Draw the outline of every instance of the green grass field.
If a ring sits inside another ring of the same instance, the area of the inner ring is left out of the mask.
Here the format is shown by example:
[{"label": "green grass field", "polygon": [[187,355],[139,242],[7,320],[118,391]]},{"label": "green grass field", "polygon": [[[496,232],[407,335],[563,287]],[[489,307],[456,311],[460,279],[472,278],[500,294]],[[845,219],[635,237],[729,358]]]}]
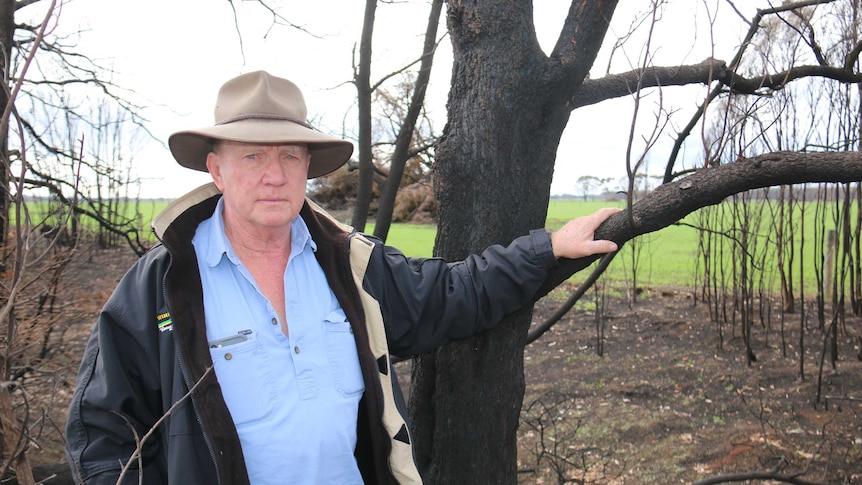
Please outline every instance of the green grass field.
[{"label": "green grass field", "polygon": [[[660,286],[677,285],[690,285],[695,277],[694,267],[697,245],[697,232],[690,227],[678,226],[671,226],[656,233],[639,237],[635,244],[640,244],[641,248],[638,266],[640,284]],[[409,256],[429,257],[433,253],[436,230],[435,226],[412,224],[393,224],[389,232],[387,243],[400,249]],[[623,202],[585,202],[573,200],[552,200],[548,208],[546,227],[552,231],[559,228],[571,219],[591,214],[602,207],[625,207]],[[610,279],[616,281],[630,280],[631,254],[628,245],[616,258],[606,273]],[[587,273],[581,273],[572,277],[572,281],[577,282],[584,279]],[[374,231],[373,225],[368,228],[369,233]]]},{"label": "green grass field", "polygon": [[[633,263],[637,268],[637,286],[642,287],[692,287],[698,277],[698,265],[702,265],[698,255],[698,231],[685,223],[697,226],[700,220],[700,211],[696,211],[683,219],[682,223],[669,226],[659,231],[641,236],[626,244],[614,260],[605,275],[611,282],[631,284]],[[433,250],[435,227],[409,224],[395,224],[390,231],[388,244],[398,247],[411,256],[430,256]],[[590,214],[602,207],[625,207],[623,202],[587,202],[575,200],[551,200],[549,207],[546,226],[550,230],[557,229],[570,219]],[[775,267],[774,243],[763,235],[769,233],[770,216],[768,209],[763,216],[764,220],[756,231],[760,234],[759,251],[767,251],[764,268],[767,287],[777,291],[778,285]],[[814,218],[813,205],[805,210],[805,239],[803,262],[807,267],[807,275],[813,274],[812,262],[814,258]],[[794,281],[798,283],[800,258],[797,253],[793,266]],[[723,258],[731,258],[732,244],[726,238]],[[814,291],[814,279],[810,275],[806,280],[806,292]],[[587,271],[572,276],[572,282],[578,282],[585,279]],[[730,212],[730,202],[722,205],[726,213]],[[793,234],[798,242],[800,234]],[[797,241],[795,252],[800,247]],[[765,202],[754,202],[755,206]],[[637,262],[632,263],[636,254]]]},{"label": "green grass field", "polygon": [[[387,244],[396,247],[409,256],[426,257],[431,257],[433,253],[433,249],[436,233],[436,226],[427,224],[408,224],[398,223],[391,226],[387,240]],[[366,232],[373,233],[374,229],[374,224],[369,224],[366,228]]]},{"label": "green grass field", "polygon": [[[137,202],[122,205],[124,212],[123,216],[134,221],[148,232],[151,220],[168,205],[170,201],[162,200],[143,199]],[[45,200],[27,202],[27,209],[31,221],[38,223],[45,223],[52,226],[57,225],[61,219],[68,219],[68,212],[58,214],[55,204]],[[85,227],[95,229],[96,225],[95,221],[86,217],[80,218]],[[14,226],[16,219],[16,213],[13,206],[10,221]],[[81,209],[90,212],[94,210],[82,202]]]},{"label": "green grass field", "polygon": [[[637,285],[643,287],[692,287],[697,276],[699,261],[697,249],[698,233],[694,228],[683,225],[672,225],[657,232],[641,236],[626,244],[611,265],[605,276],[610,282],[631,284],[633,259],[637,254]],[[432,255],[436,229],[435,225],[405,224],[393,224],[387,243],[400,249],[409,256],[428,257]],[[602,202],[571,200],[552,200],[549,206],[546,227],[550,230],[557,229],[570,219],[590,214],[602,207],[624,207],[623,202]],[[155,240],[149,230],[149,221],[168,205],[168,201],[144,200],[126,207],[126,217],[136,217],[144,230],[143,237]],[[28,206],[32,220],[44,220],[47,216],[51,225],[51,208],[47,202],[31,202]],[[771,281],[767,284],[773,289],[777,288],[773,254],[764,266]],[[813,209],[806,211],[806,223],[805,236],[808,241],[813,241]],[[694,225],[699,224],[699,211],[691,214],[682,221]],[[813,243],[807,243],[804,260],[810,261],[814,259]],[[573,276],[571,281],[579,282],[589,274],[585,271]],[[758,231],[766,234],[768,222],[764,222]],[[722,205],[724,212],[729,212],[729,202]],[[793,269],[798,276],[798,256]],[[370,223],[366,231],[372,234],[374,226]],[[730,253],[730,243],[724,256]],[[83,224],[95,224],[91,220]]]},{"label": "green grass field", "polygon": [[[661,231],[638,238],[636,243],[641,246],[638,268],[640,274],[638,278],[643,284],[656,285],[690,285],[694,278],[694,263],[696,255],[697,233],[693,228],[681,226],[671,226]],[[409,224],[394,224],[390,230],[387,243],[399,248],[407,255],[425,257],[432,256],[436,226]],[[546,227],[550,230],[556,230],[572,218],[588,215],[603,207],[625,207],[623,202],[587,202],[572,200],[552,200],[549,206]],[[607,274],[613,280],[630,279],[631,253],[628,246],[616,257]],[[573,277],[573,281],[578,281],[584,278],[586,274],[582,273]],[[368,228],[368,232],[373,232],[373,225]]]}]

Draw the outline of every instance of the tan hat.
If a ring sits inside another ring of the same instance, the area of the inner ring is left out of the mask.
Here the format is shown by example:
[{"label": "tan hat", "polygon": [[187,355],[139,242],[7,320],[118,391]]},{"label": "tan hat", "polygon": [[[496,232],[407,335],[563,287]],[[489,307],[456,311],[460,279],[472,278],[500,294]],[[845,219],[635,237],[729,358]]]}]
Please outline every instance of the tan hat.
[{"label": "tan hat", "polygon": [[258,143],[304,143],[308,145],[311,158],[308,175],[309,179],[330,173],[348,161],[353,151],[353,143],[318,132],[306,122],[307,111],[303,96],[298,87],[289,80],[273,76],[264,71],[257,71],[238,76],[226,82],[219,91],[214,112],[215,126],[176,132],[169,137],[168,143],[173,156],[182,166],[201,171],[207,171],[206,160],[215,140]]}]

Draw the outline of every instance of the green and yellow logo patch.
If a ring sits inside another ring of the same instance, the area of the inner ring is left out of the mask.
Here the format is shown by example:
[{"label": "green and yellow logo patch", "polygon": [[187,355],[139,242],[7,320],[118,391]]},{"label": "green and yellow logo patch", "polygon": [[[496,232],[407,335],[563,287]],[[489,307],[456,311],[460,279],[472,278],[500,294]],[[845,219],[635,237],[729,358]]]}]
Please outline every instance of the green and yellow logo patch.
[{"label": "green and yellow logo patch", "polygon": [[166,312],[161,314],[157,315],[158,328],[161,333],[167,331],[172,330],[172,319],[170,313]]}]

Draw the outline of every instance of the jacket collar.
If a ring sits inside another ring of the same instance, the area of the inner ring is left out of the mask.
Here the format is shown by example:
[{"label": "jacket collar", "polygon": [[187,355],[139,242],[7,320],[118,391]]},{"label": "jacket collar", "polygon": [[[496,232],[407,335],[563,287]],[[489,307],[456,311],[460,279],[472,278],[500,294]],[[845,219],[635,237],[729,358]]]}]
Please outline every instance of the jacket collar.
[{"label": "jacket collar", "polygon": [[154,218],[151,224],[154,233],[160,240],[164,240],[165,234],[169,228],[177,219],[182,214],[192,207],[212,197],[221,194],[213,183],[208,183],[193,190],[185,194],[174,201]]}]

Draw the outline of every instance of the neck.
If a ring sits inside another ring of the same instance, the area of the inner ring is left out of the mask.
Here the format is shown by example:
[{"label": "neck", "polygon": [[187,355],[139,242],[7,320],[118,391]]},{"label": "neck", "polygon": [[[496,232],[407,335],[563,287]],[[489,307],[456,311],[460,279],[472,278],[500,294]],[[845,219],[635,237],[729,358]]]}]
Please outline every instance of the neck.
[{"label": "neck", "polygon": [[226,235],[238,257],[243,260],[250,258],[268,258],[274,263],[281,261],[285,263],[290,255],[291,245],[291,234],[290,227],[275,229],[253,229],[230,223],[226,218],[224,226]]}]

